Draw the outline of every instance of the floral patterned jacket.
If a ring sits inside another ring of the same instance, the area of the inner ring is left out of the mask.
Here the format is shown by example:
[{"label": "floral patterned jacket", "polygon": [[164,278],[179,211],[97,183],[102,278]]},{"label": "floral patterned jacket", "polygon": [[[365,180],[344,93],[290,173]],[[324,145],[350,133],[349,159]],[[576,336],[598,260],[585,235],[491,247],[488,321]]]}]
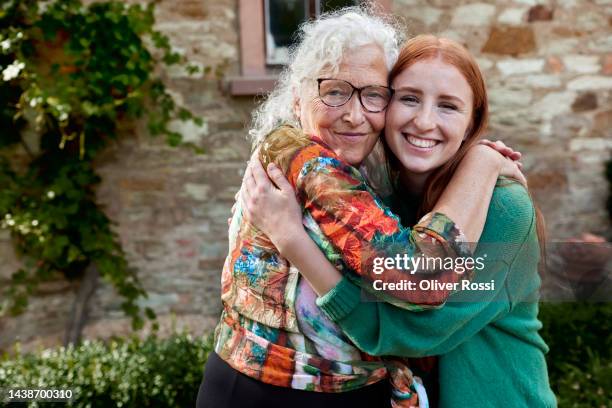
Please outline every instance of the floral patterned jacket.
[{"label": "floral patterned jacket", "polygon": [[[321,392],[342,392],[372,384],[388,376],[386,365],[380,358],[367,355],[356,348],[335,323],[328,319],[315,304],[316,295],[296,269],[283,258],[265,235],[243,219],[241,209],[238,204],[230,228],[230,248],[222,271],[222,300],[224,309],[215,333],[215,352],[235,369],[258,380],[274,385]],[[374,273],[375,258],[403,256],[442,255],[454,257],[470,256],[462,235],[451,219],[439,213],[426,215],[413,229],[404,227],[370,188],[359,171],[341,160],[318,138],[312,136],[312,142],[296,150],[288,167],[286,176],[292,184],[303,207],[303,221],[305,228],[330,261],[344,274],[360,284],[368,293],[407,309],[415,311],[441,306],[451,292],[445,290],[417,291],[402,290],[381,292],[372,289],[375,280],[390,283],[408,281],[415,282],[432,277],[441,282],[456,282],[469,276],[452,270],[412,272],[388,266],[382,273]]]}]

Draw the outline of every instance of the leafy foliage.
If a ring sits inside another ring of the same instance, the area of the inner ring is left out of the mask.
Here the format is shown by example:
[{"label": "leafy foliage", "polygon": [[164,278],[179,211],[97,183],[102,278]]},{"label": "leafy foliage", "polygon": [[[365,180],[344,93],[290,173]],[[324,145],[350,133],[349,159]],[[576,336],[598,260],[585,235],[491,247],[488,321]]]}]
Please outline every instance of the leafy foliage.
[{"label": "leafy foliage", "polygon": [[612,399],[612,332],[610,325],[612,321],[612,303],[561,303],[559,304],[542,304],[539,316],[543,323],[542,335],[550,348],[547,358],[551,385],[558,399],[559,407],[585,408],[590,407],[609,407]]},{"label": "leafy foliage", "polygon": [[[166,340],[151,336],[143,340],[133,337],[126,339],[116,339],[107,344],[99,341],[86,341],[79,345],[46,350],[31,354],[4,355],[0,360],[0,387],[25,387],[72,388],[77,396],[70,406],[83,407],[114,406],[141,407],[172,407],[193,406],[205,362],[212,348],[212,338],[193,338],[184,333],[176,333]],[[612,303],[560,303],[562,304],[541,304],[540,317],[544,325],[541,333],[550,348],[547,358],[551,385],[558,399],[560,408],[610,407],[612,384],[611,336]]]},{"label": "leafy foliage", "polygon": [[86,341],[79,345],[46,350],[35,354],[20,354],[11,358],[5,355],[0,361],[0,388],[41,388],[71,389],[74,397],[68,402],[45,402],[43,406],[104,407],[113,406],[136,407],[181,407],[194,406],[205,362],[212,348],[212,337],[195,339],[186,333],[176,333],[164,340],[151,335],[143,340],[133,337],[126,339],[116,339],[106,344],[100,341]]},{"label": "leafy foliage", "polygon": [[[202,120],[174,103],[155,71],[159,64],[183,64],[190,73],[197,73],[200,69],[187,63],[183,57],[172,50],[168,38],[154,29],[154,6],[128,5],[120,1],[104,1],[85,6],[78,0],[39,1],[35,0],[9,0],[0,4],[0,128],[0,228],[9,230],[25,267],[13,273],[11,286],[5,290],[7,301],[0,305],[2,312],[21,313],[27,305],[27,299],[40,281],[62,274],[71,279],[81,276],[88,265],[94,263],[102,277],[112,284],[124,299],[122,309],[131,316],[134,328],[141,328],[144,322],[136,299],[146,296],[134,271],[130,269],[111,223],[95,201],[95,188],[100,180],[93,166],[96,155],[119,135],[117,124],[147,116],[151,135],[164,135],[168,144],[176,146],[182,143],[181,135],[169,129],[169,122],[176,118],[202,124]],[[154,319],[154,312],[147,308],[146,314]]]}]

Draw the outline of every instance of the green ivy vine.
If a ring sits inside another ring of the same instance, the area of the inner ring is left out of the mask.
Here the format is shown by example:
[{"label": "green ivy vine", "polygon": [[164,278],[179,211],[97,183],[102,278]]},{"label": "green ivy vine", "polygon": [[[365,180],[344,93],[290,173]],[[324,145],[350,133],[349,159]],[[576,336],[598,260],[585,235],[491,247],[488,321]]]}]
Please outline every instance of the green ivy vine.
[{"label": "green ivy vine", "polygon": [[[129,5],[119,1],[103,1],[84,6],[80,0],[39,1],[35,0],[4,0],[0,6],[0,219],[0,228],[8,230],[24,266],[12,275],[10,286],[1,289],[0,314],[20,314],[27,306],[29,297],[40,282],[62,275],[69,279],[80,278],[89,264],[94,264],[102,278],[112,284],[122,298],[122,309],[132,320],[132,325],[136,330],[144,325],[143,311],[136,301],[147,296],[134,271],[130,267],[110,221],[96,202],[95,189],[100,179],[93,166],[96,155],[119,136],[118,123],[146,118],[151,135],[163,135],[171,146],[182,145],[181,135],[169,129],[169,122],[174,119],[191,120],[201,126],[203,121],[175,104],[155,70],[159,65],[182,64],[190,74],[203,72],[172,50],[167,37],[154,29],[154,6]],[[145,307],[144,315],[155,320],[153,310]],[[206,67],[203,74],[209,74],[212,68]]]}]

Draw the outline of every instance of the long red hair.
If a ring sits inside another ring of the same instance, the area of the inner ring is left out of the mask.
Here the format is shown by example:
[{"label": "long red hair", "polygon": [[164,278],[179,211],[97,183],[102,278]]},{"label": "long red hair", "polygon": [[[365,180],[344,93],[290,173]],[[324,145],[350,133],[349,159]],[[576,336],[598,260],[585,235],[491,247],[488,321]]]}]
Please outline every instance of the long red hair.
[{"label": "long red hair", "polygon": [[[472,90],[473,96],[472,118],[465,138],[456,154],[448,161],[429,176],[425,186],[421,205],[417,215],[419,217],[432,210],[438,200],[451,179],[459,164],[470,148],[479,142],[485,131],[489,120],[488,99],[485,81],[476,61],[469,51],[460,44],[452,40],[431,35],[419,35],[407,41],[400,51],[399,56],[389,75],[389,84],[391,84],[399,74],[416,62],[431,59],[439,59],[455,67],[464,77]],[[394,187],[399,181],[398,176],[402,165],[392,152],[384,138],[382,138],[388,168]],[[537,229],[541,244],[544,244],[545,231],[542,214],[536,206]]]}]

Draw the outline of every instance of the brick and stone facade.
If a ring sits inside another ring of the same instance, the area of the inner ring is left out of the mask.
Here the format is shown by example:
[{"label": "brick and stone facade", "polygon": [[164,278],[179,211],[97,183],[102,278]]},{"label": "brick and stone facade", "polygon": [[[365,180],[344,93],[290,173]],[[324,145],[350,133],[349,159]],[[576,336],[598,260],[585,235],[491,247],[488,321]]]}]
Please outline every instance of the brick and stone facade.
[{"label": "brick and stone facade", "polygon": [[[150,297],[145,303],[157,311],[163,329],[168,327],[176,314],[176,327],[186,326],[196,335],[211,330],[220,309],[219,293],[220,271],[227,249],[227,220],[250,149],[245,130],[257,98],[229,95],[227,78],[240,76],[238,0],[164,0],[157,8],[157,28],[168,35],[175,47],[201,66],[223,66],[223,76],[219,79],[212,73],[191,78],[179,69],[164,72],[167,85],[179,104],[186,106],[207,122],[202,128],[182,123],[175,124],[188,140],[204,148],[207,153],[198,156],[188,149],[169,148],[162,140],[150,139],[140,127],[125,130],[126,137],[102,154],[96,166],[103,179],[97,194],[119,235],[131,266],[135,267]],[[501,1],[395,0],[391,2],[392,11],[406,20],[411,34],[432,32],[461,41],[476,56],[488,83],[491,111],[490,138],[500,139],[523,152],[525,168],[535,200],[545,214],[550,239],[562,239],[587,231],[609,236],[610,226],[605,207],[608,186],[602,168],[612,149],[612,0],[523,0]],[[29,310],[18,318],[0,318],[0,350],[7,349],[18,339],[25,349],[61,343],[78,284],[65,281],[47,282],[31,300]],[[129,323],[119,309],[120,300],[108,284],[100,282],[93,298],[89,318],[84,330],[84,337],[102,337],[129,332]],[[0,284],[6,282],[19,263],[12,250],[8,235],[0,231]]]}]

